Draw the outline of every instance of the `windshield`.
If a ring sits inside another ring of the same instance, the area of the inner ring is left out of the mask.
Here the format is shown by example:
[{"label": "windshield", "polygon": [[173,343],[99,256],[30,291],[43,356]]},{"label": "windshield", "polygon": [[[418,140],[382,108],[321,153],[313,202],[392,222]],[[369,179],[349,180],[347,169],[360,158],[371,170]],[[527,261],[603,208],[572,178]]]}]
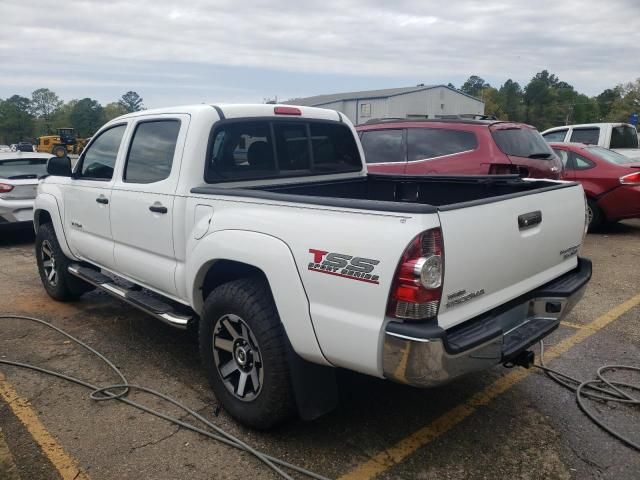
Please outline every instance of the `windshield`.
[{"label": "windshield", "polygon": [[0,178],[14,179],[29,178],[38,178],[46,174],[47,158],[22,158],[18,159],[0,160]]},{"label": "windshield", "polygon": [[618,164],[622,164],[635,163],[639,161],[636,159],[630,158],[621,154],[608,149],[601,147],[596,146],[584,148],[589,152],[611,163]]},{"label": "windshield", "polygon": [[610,144],[610,148],[630,148],[634,149],[638,148],[638,133],[635,127],[627,125],[618,126],[614,127],[613,126]]},{"label": "windshield", "polygon": [[532,158],[549,159],[553,158],[553,154],[547,143],[537,130],[526,128],[511,128],[509,129],[498,129],[492,130],[492,135],[496,143],[502,152],[509,155],[527,158]]}]

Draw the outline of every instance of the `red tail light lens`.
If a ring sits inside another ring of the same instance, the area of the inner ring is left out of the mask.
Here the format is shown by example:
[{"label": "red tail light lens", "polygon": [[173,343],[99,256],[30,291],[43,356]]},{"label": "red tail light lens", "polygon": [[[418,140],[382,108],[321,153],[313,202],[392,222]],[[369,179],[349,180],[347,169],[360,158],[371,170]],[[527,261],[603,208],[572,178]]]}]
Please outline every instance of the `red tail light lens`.
[{"label": "red tail light lens", "polygon": [[640,172],[635,172],[624,176],[620,178],[620,183],[624,185],[640,185]]},{"label": "red tail light lens", "polygon": [[278,106],[274,108],[274,113],[280,115],[293,115],[298,116],[302,115],[302,111],[298,108],[294,107]]},{"label": "red tail light lens", "polygon": [[0,193],[6,193],[12,191],[14,188],[14,186],[12,185],[0,183]]},{"label": "red tail light lens", "polygon": [[443,263],[444,254],[441,230],[436,228],[424,232],[414,238],[405,251],[397,268],[390,295],[387,312],[390,316],[401,319],[416,320],[435,318],[437,314],[442,293]]}]

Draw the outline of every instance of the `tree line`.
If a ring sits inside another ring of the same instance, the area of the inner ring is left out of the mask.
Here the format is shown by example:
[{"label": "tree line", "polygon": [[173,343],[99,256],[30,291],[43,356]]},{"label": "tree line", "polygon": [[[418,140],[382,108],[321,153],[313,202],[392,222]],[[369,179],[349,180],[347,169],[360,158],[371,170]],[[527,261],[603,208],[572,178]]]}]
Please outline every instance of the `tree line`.
[{"label": "tree line", "polygon": [[[471,75],[458,90],[481,99],[485,102],[485,114],[494,116],[502,120],[509,120],[531,124],[541,131],[554,126],[599,122],[628,122],[631,114],[640,111],[640,78],[635,81],[606,89],[598,95],[590,97],[576,91],[574,87],[546,70],[538,73],[523,87],[511,79],[506,80],[498,89],[492,86],[479,76]],[[450,87],[457,88],[453,85],[449,84]]]},{"label": "tree line", "polygon": [[[606,89],[598,95],[590,97],[576,91],[574,87],[546,70],[536,73],[525,87],[509,78],[497,89],[477,75],[470,76],[458,89],[465,93],[481,99],[485,102],[485,113],[501,119],[528,123],[542,131],[553,126],[568,124],[600,122],[628,122],[631,114],[640,110],[640,78],[635,81]],[[35,90],[30,97],[14,95],[4,100],[0,99],[0,143],[4,144],[33,139],[41,135],[55,134],[57,128],[70,127],[75,129],[79,137],[90,137],[104,123],[123,114],[144,109],[143,100],[135,91],[126,92],[119,100],[103,106],[96,100],[90,98],[76,99],[65,103],[51,89],[42,88]],[[448,86],[456,88],[452,83]]]},{"label": "tree line", "polygon": [[91,98],[75,99],[64,103],[56,93],[46,88],[41,88],[32,92],[31,98],[18,95],[14,95],[4,100],[0,99],[0,144],[16,143],[20,141],[35,141],[36,137],[46,135],[55,134],[58,128],[74,128],[78,137],[85,138],[90,136],[106,122],[121,115],[144,109],[143,100],[135,91],[126,92],[119,100],[103,106],[96,100]]}]

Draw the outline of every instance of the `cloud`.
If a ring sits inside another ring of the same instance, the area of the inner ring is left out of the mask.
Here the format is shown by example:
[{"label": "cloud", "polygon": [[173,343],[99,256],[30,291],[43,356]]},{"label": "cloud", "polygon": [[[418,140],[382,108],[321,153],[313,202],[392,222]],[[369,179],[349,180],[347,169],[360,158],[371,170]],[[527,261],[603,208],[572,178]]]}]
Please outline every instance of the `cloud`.
[{"label": "cloud", "polygon": [[[50,2],[3,0],[3,24],[0,34],[0,61],[11,68],[13,75],[0,75],[0,96],[11,94],[17,85],[60,85],[73,95],[88,96],[98,85],[106,90],[137,84],[146,89],[210,89],[232,98],[245,93],[255,101],[267,89],[285,96],[331,92],[324,85],[346,90],[420,82],[447,82],[477,74],[497,85],[510,77],[525,84],[536,72],[546,68],[588,95],[638,77],[640,4],[633,0],[537,1],[439,1],[399,0],[395,2],[355,0],[294,1],[282,0],[173,2],[167,0],[113,1],[69,1],[56,4],[56,21],[44,22],[38,12],[48,11]],[[231,78],[230,73],[251,73],[251,81]],[[283,78],[282,84],[264,84],[265,78]]]}]

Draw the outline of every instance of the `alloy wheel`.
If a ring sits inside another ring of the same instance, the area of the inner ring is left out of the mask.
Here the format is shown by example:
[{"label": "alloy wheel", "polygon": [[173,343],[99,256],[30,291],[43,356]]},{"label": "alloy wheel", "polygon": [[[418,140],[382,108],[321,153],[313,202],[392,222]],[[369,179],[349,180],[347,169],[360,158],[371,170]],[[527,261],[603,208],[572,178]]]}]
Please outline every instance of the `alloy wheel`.
[{"label": "alloy wheel", "polygon": [[215,365],[226,388],[236,398],[243,401],[252,401],[259,395],[263,381],[263,365],[258,343],[249,326],[238,315],[226,314],[219,318],[214,326],[213,337],[213,350]]},{"label": "alloy wheel", "polygon": [[56,268],[56,262],[52,247],[48,240],[44,240],[41,246],[42,264],[44,272],[48,282],[52,286],[56,286],[58,281],[58,274]]}]

